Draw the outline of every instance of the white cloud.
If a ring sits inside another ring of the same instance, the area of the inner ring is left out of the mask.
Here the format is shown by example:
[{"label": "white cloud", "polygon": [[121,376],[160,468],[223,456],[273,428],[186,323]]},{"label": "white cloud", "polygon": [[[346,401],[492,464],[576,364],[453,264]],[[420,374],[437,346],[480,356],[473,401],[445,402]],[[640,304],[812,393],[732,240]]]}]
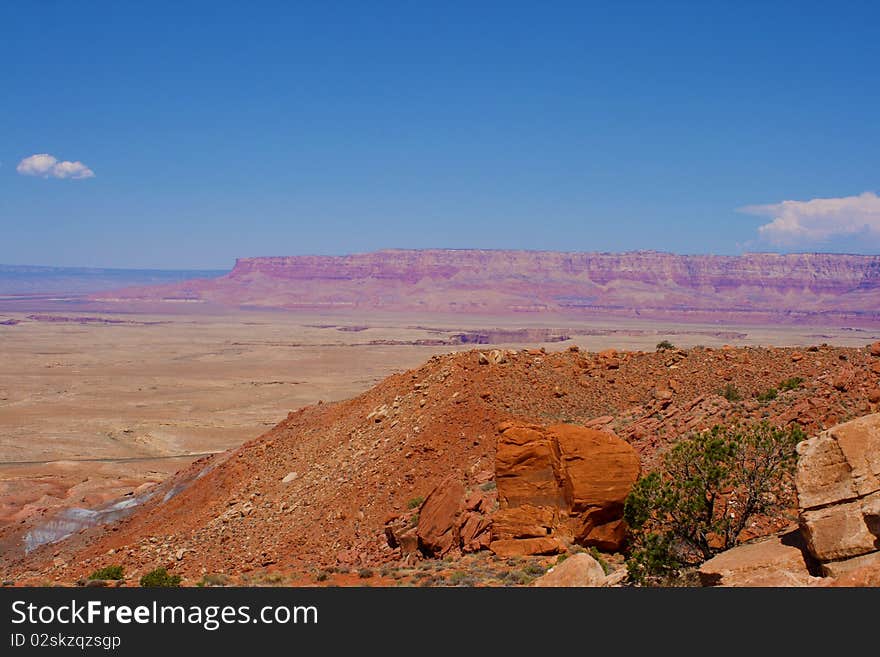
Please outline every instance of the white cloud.
[{"label": "white cloud", "polygon": [[76,161],[60,161],[51,154],[33,154],[21,160],[16,168],[17,172],[22,175],[39,176],[46,178],[52,177],[62,179],[83,179],[95,177],[94,172],[82,162]]},{"label": "white cloud", "polygon": [[789,200],[774,204],[746,206],[739,211],[749,214],[772,217],[772,221],[759,227],[759,234],[762,239],[777,245],[794,246],[820,243],[835,239],[862,236],[872,241],[880,241],[880,198],[874,192],[865,192],[857,196],[796,201]]}]

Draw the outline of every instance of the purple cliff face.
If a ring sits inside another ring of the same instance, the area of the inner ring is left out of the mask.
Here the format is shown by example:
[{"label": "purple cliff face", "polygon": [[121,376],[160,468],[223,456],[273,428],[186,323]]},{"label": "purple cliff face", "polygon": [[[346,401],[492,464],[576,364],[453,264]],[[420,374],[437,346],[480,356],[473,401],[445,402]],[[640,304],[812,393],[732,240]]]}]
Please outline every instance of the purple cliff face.
[{"label": "purple cliff face", "polygon": [[528,312],[580,313],[587,312],[706,320],[717,319],[770,320],[783,317],[790,321],[852,317],[871,323],[880,322],[880,256],[821,254],[751,254],[740,256],[686,256],[655,252],[603,253],[467,250],[389,250],[344,256],[308,256],[241,258],[226,277],[124,291],[119,299],[156,299],[189,298],[220,305],[272,308],[341,308],[388,311],[513,313]]}]

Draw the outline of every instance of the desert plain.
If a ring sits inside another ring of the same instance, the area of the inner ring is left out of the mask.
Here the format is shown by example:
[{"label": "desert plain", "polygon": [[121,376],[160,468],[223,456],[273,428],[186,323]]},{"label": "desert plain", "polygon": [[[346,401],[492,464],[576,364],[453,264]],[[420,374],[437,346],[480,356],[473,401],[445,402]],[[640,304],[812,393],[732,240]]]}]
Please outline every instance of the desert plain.
[{"label": "desert plain", "polygon": [[794,346],[823,343],[859,347],[880,337],[880,330],[833,327],[747,326],[680,324],[628,320],[527,316],[419,316],[399,314],[336,314],[230,312],[211,315],[70,312],[55,309],[49,312],[0,312],[0,526],[63,507],[93,508],[164,479],[199,457],[233,448],[271,428],[291,411],[312,404],[352,398],[393,373],[418,366],[434,355],[485,345],[563,350],[574,344],[587,352],[605,349],[652,350],[664,338],[679,346],[765,345]]}]

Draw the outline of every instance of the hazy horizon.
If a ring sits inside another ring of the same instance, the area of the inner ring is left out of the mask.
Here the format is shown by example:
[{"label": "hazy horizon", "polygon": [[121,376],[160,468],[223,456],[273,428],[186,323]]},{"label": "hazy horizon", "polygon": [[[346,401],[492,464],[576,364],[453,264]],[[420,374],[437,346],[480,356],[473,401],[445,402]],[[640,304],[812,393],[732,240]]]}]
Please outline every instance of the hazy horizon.
[{"label": "hazy horizon", "polygon": [[381,252],[410,251],[414,252],[437,251],[486,251],[539,253],[588,254],[604,255],[616,254],[652,253],[685,257],[737,257],[755,255],[827,255],[877,257],[880,253],[862,253],[854,252],[809,250],[797,251],[745,251],[734,254],[712,253],[684,253],[655,249],[637,249],[617,251],[580,250],[562,249],[557,250],[541,249],[518,249],[463,247],[427,247],[421,248],[382,247],[369,251],[354,251],[346,253],[334,253],[268,254],[236,256],[227,267],[204,268],[191,266],[165,267],[105,267],[81,265],[58,265],[42,263],[30,263],[16,264],[0,261],[0,275],[3,268],[18,269],[32,268],[39,270],[80,270],[84,272],[185,272],[222,275],[231,271],[234,267],[237,260],[265,258],[310,257],[346,257]]}]

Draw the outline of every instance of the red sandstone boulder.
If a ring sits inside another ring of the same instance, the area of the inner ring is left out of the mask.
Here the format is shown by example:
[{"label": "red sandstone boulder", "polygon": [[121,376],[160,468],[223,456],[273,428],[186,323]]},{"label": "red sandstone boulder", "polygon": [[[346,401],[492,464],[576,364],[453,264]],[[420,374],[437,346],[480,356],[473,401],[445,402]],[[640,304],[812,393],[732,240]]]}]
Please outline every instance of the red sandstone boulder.
[{"label": "red sandstone boulder", "polygon": [[868,348],[871,355],[880,357],[880,340],[871,344]]},{"label": "red sandstone boulder", "polygon": [[840,573],[850,567],[843,561],[877,553],[880,542],[880,414],[872,414],[834,427],[798,445],[799,456],[796,477],[800,514],[800,526],[813,556],[823,563],[823,570],[829,574]]},{"label": "red sandstone boulder", "polygon": [[612,433],[563,424],[550,427],[548,433],[554,442],[559,456],[561,477],[565,499],[570,514],[578,519],[575,540],[585,545],[594,545],[610,550],[619,548],[625,535],[625,529],[621,521],[624,502],[640,473],[640,463],[637,454],[630,445]]},{"label": "red sandstone boulder", "polygon": [[510,557],[559,554],[564,551],[565,547],[559,539],[551,537],[541,538],[511,539],[492,541],[488,547],[495,555],[502,557]]},{"label": "red sandstone boulder", "polygon": [[461,548],[463,552],[474,552],[488,548],[491,541],[491,531],[492,522],[490,518],[478,512],[472,511],[468,511],[461,517],[460,524],[459,533],[461,544]]},{"label": "red sandstone boulder", "polygon": [[625,537],[625,527],[622,521],[623,503],[640,472],[639,457],[630,445],[610,432],[563,424],[545,428],[535,425],[507,423],[501,425],[496,457],[496,479],[500,509],[494,516],[493,541],[550,536],[610,550],[619,550]]},{"label": "red sandstone boulder", "polygon": [[495,540],[544,537],[554,534],[559,525],[559,510],[555,507],[544,506],[540,507],[525,505],[500,509],[492,516],[492,535]]},{"label": "red sandstone boulder", "polygon": [[502,432],[498,440],[495,465],[496,471],[495,479],[500,503],[504,506],[518,506],[523,504],[562,507],[564,503],[562,492],[556,477],[552,442],[541,427],[534,425],[508,425]]},{"label": "red sandstone boulder", "polygon": [[855,370],[851,367],[846,367],[835,377],[832,383],[834,388],[842,392],[852,389],[858,378]]},{"label": "red sandstone boulder", "polygon": [[460,546],[459,517],[463,510],[465,490],[461,482],[450,475],[428,495],[419,510],[419,519],[416,533],[418,537],[419,545],[423,552],[432,556],[442,556]]}]

